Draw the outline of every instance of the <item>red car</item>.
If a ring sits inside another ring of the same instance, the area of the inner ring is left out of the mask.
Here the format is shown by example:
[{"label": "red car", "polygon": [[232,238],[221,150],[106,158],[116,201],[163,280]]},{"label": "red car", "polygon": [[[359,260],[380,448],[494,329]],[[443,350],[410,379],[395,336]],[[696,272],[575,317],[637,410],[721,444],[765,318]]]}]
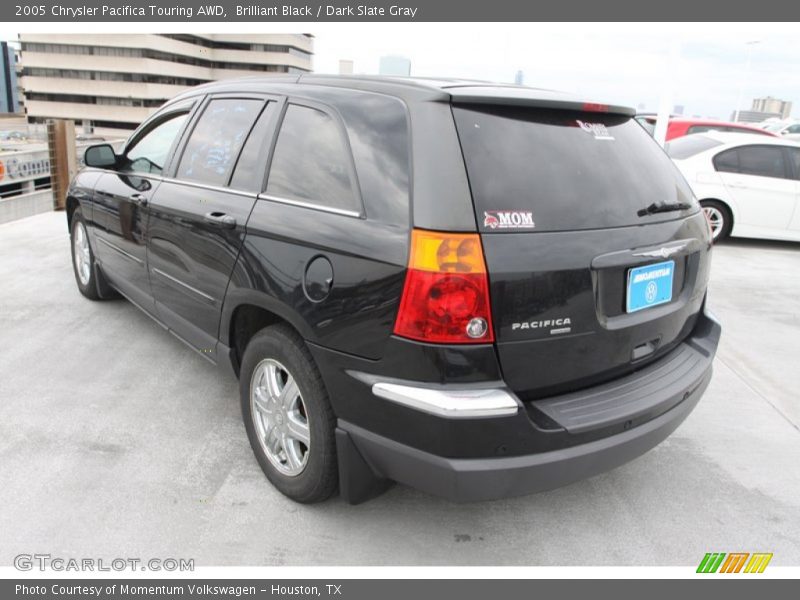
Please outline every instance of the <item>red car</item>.
[{"label": "red car", "polygon": [[[750,133],[778,137],[776,134],[754,126],[739,123],[719,121],[708,119],[670,117],[667,130],[666,141],[692,134],[710,131],[719,131],[741,133]],[[654,131],[656,122],[656,115],[648,114],[646,115],[636,115],[636,119],[652,136]]]}]

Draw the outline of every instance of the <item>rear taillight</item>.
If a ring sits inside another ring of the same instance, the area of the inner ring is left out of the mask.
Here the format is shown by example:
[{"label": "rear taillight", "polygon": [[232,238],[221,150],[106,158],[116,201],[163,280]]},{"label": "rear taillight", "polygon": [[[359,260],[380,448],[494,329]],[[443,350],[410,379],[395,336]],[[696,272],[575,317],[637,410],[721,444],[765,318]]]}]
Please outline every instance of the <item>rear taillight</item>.
[{"label": "rear taillight", "polygon": [[413,230],[407,275],[394,331],[396,335],[421,341],[437,343],[488,343],[494,340],[491,317],[488,280],[479,234],[456,234],[417,230]]}]

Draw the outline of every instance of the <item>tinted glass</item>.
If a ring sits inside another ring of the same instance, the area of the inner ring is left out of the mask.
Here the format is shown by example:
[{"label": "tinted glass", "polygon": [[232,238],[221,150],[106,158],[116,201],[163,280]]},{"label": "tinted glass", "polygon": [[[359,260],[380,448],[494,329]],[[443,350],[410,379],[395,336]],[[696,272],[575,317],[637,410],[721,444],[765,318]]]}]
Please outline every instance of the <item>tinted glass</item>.
[{"label": "tinted glass", "polygon": [[730,132],[739,133],[753,134],[758,135],[769,135],[761,130],[752,129],[743,127],[727,127],[721,130]]},{"label": "tinted glass", "polygon": [[332,208],[359,211],[359,206],[350,180],[350,161],[349,152],[341,131],[334,120],[329,115],[316,109],[289,104],[282,124],[271,165],[266,193],[270,195],[312,203]]},{"label": "tinted glass", "polygon": [[176,137],[187,118],[189,112],[173,114],[149,131],[142,137],[126,152],[127,170],[140,173],[161,174],[168,158],[169,152]]},{"label": "tinted glass", "polygon": [[783,152],[781,148],[776,146],[748,146],[738,148],[739,168],[739,172],[744,174],[776,178],[786,178],[786,169]]},{"label": "tinted glass", "polygon": [[261,113],[245,143],[236,165],[230,184],[231,188],[255,192],[261,192],[264,178],[269,140],[267,136],[270,131],[272,116],[274,112],[274,102],[269,102]]},{"label": "tinted glass", "polygon": [[796,124],[791,126],[787,128],[786,133],[791,134],[796,134],[800,133],[800,124]]},{"label": "tinted glass", "polygon": [[525,108],[482,107],[474,109],[454,108],[455,115],[479,222],[483,223],[487,211],[530,211],[534,225],[533,231],[549,231],[615,227],[680,218],[681,212],[660,213],[639,217],[636,212],[655,202],[694,204],[692,193],[669,158],[646,132],[631,118],[619,115]]},{"label": "tinted glass", "polygon": [[717,171],[739,173],[739,165],[738,150],[734,149],[720,153],[712,160]]},{"label": "tinted glass", "polygon": [[794,175],[796,179],[800,179],[800,149],[794,148],[790,148],[790,154],[794,169]]},{"label": "tinted glass", "polygon": [[708,125],[692,125],[687,130],[687,134],[702,133],[711,130],[716,130],[725,129],[717,127]]},{"label": "tinted glass", "polygon": [[651,136],[654,135],[655,129],[655,121],[647,118],[637,117],[636,118],[637,121]]},{"label": "tinted glass", "polygon": [[209,103],[193,130],[186,145],[177,174],[178,178],[214,185],[224,185],[251,128],[265,102],[255,99],[216,99]]},{"label": "tinted glass", "polygon": [[678,138],[669,142],[665,145],[665,149],[668,155],[674,159],[681,160],[689,158],[721,144],[722,143],[709,137],[701,135],[691,135]]}]

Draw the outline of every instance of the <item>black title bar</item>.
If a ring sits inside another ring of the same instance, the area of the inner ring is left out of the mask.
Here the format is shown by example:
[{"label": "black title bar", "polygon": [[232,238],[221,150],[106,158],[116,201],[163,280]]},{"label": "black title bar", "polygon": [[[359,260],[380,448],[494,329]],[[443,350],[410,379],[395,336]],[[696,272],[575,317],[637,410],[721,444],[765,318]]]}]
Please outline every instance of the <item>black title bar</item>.
[{"label": "black title bar", "polygon": [[5,22],[211,22],[462,22],[643,21],[795,21],[800,17],[800,3],[783,0],[761,0],[756,3],[733,3],[726,0],[672,0],[660,3],[637,0],[567,0],[562,2],[521,0],[329,0],[325,1],[213,0],[202,2],[187,0],[37,0],[26,2],[13,1],[0,3],[0,19]]}]

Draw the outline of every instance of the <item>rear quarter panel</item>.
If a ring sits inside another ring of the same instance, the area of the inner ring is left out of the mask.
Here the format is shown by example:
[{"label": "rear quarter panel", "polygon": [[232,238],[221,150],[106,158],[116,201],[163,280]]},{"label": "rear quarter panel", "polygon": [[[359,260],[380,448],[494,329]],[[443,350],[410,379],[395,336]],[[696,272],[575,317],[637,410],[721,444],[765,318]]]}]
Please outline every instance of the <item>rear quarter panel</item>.
[{"label": "rear quarter panel", "polygon": [[[350,216],[261,198],[256,202],[247,224],[247,234],[229,285],[223,310],[220,339],[227,344],[231,318],[239,305],[250,303],[274,312],[292,324],[308,341],[330,349],[372,359],[380,358],[391,335],[405,277],[410,224],[411,172],[411,135],[408,112],[405,104],[396,98],[371,92],[297,85],[290,96],[322,104],[341,119],[348,138],[363,206],[362,216]],[[312,301],[306,293],[304,282],[309,264],[317,257],[325,257],[331,263],[333,275],[330,293],[322,301]]]}]

